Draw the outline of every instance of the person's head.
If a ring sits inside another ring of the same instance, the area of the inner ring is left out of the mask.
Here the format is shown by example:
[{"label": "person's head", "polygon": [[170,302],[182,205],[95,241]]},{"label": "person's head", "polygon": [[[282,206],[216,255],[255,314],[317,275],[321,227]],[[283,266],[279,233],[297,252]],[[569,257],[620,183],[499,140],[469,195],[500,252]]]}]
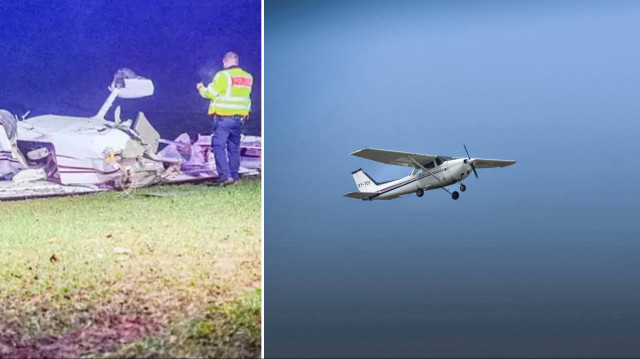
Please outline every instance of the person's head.
[{"label": "person's head", "polygon": [[234,66],[238,66],[239,62],[239,59],[237,54],[233,52],[227,52],[224,57],[223,60],[223,65],[225,69]]}]

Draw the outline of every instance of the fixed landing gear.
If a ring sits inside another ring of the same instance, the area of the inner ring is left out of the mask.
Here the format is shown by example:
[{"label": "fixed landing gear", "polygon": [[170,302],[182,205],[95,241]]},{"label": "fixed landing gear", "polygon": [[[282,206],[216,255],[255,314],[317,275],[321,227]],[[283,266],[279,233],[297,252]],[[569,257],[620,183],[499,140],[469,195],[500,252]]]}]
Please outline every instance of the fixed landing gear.
[{"label": "fixed landing gear", "polygon": [[465,185],[461,183],[460,186],[460,191],[463,192],[466,190],[466,186]]},{"label": "fixed landing gear", "polygon": [[424,194],[424,190],[419,188],[416,192],[416,194],[418,197],[422,197]]},{"label": "fixed landing gear", "polygon": [[457,200],[459,197],[459,193],[456,191],[455,191],[450,195],[452,195],[452,199],[455,200]]}]

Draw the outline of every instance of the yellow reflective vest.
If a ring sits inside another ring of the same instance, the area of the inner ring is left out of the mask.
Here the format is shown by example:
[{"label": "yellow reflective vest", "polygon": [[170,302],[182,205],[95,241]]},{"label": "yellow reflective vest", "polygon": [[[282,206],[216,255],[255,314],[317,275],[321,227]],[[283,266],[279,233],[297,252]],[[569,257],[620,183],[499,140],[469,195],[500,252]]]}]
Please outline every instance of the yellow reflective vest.
[{"label": "yellow reflective vest", "polygon": [[205,98],[211,100],[208,112],[209,115],[231,116],[235,115],[244,116],[248,116],[250,111],[251,103],[250,97],[253,81],[253,76],[239,67],[235,66],[221,71],[217,72],[212,81],[207,87],[201,87],[199,90],[200,95]]}]

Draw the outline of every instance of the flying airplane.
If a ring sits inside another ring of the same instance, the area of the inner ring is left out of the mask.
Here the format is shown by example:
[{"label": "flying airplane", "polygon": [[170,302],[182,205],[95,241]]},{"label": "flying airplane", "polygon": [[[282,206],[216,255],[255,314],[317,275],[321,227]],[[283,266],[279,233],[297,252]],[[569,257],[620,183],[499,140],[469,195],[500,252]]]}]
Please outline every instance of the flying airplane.
[{"label": "flying airplane", "polygon": [[413,153],[366,148],[355,151],[351,155],[389,164],[415,168],[410,175],[400,179],[380,183],[375,181],[361,168],[352,173],[359,191],[345,194],[344,196],[364,200],[388,200],[397,198],[402,195],[414,193],[419,197],[424,196],[424,191],[441,188],[450,194],[455,201],[460,197],[457,191],[450,192],[446,187],[456,183],[460,183],[460,191],[465,192],[466,186],[461,182],[473,172],[478,179],[476,168],[484,168],[505,167],[513,164],[517,161],[506,160],[471,158],[465,145],[464,146],[468,158],[460,158],[419,154]]}]

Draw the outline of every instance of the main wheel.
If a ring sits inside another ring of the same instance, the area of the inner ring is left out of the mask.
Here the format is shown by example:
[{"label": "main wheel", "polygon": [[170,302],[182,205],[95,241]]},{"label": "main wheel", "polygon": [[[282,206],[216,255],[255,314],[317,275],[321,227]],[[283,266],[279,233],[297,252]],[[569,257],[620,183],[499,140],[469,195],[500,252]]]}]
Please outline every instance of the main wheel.
[{"label": "main wheel", "polygon": [[422,197],[424,193],[424,190],[420,188],[416,191],[416,195],[419,197]]},{"label": "main wheel", "polygon": [[452,194],[452,198],[453,200],[457,200],[459,197],[459,193],[456,191],[455,190]]},{"label": "main wheel", "polygon": [[465,185],[461,183],[460,186],[460,191],[464,192],[466,190],[466,186]]}]

